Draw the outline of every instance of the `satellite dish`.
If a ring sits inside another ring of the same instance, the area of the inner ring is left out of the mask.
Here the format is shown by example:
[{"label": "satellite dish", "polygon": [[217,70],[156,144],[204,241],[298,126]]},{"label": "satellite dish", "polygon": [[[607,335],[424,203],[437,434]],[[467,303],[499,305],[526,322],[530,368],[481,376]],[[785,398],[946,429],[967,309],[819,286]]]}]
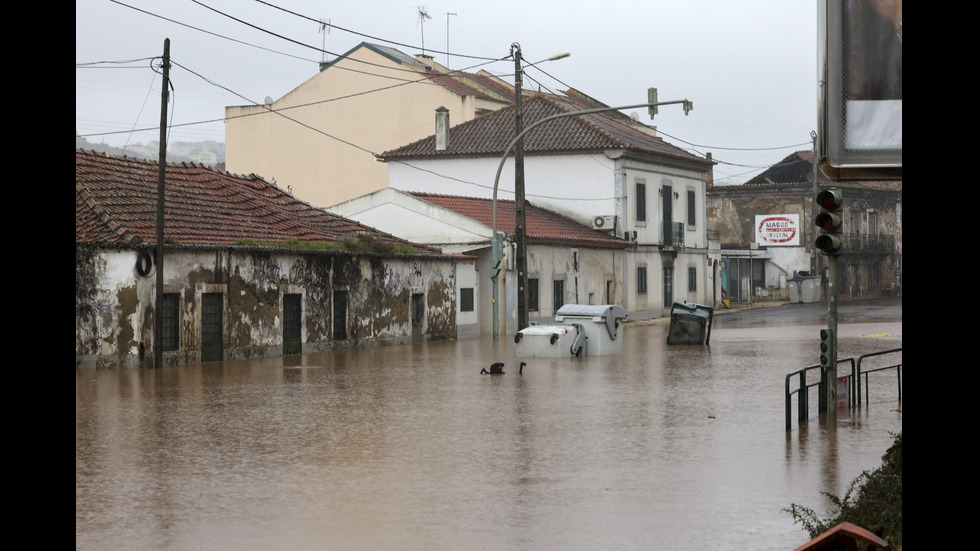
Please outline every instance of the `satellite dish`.
[{"label": "satellite dish", "polygon": [[638,113],[634,111],[630,114],[630,118],[634,121],[638,121],[639,119]]},{"label": "satellite dish", "polygon": [[266,96],[264,102],[266,106],[272,105],[273,101],[273,100],[270,96]]}]

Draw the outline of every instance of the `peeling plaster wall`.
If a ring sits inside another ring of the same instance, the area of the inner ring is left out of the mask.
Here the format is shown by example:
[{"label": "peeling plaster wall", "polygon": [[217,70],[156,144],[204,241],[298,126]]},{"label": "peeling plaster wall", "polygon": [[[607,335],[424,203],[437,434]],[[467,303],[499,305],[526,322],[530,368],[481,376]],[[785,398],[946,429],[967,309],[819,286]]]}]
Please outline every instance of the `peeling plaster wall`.
[{"label": "peeling plaster wall", "polygon": [[[719,233],[721,248],[748,249],[755,240],[755,215],[799,214],[802,233],[800,247],[770,247],[772,262],[766,269],[766,284],[776,287],[781,283],[776,265],[790,273],[794,270],[810,270],[814,236],[812,192],[810,188],[760,189],[725,186],[713,188],[709,193],[707,203],[709,227]],[[844,187],[844,233],[849,234],[869,234],[894,237],[894,250],[884,255],[874,252],[863,254],[847,249],[841,257],[839,292],[846,297],[871,296],[902,280],[902,268],[901,191],[871,187]]]},{"label": "peeling plaster wall", "polygon": [[[174,248],[165,257],[164,292],[179,294],[179,350],[163,352],[166,366],[200,362],[202,343],[201,303],[204,293],[223,294],[223,359],[282,355],[283,327],[283,294],[301,294],[303,353],[341,348],[406,343],[412,340],[411,298],[414,293],[424,295],[425,313],[422,330],[425,340],[451,339],[456,337],[456,261],[443,257],[359,255],[333,252],[296,253],[263,249],[206,249]],[[152,367],[156,266],[145,277],[136,271],[136,249],[110,248],[76,245],[76,367]],[[348,292],[347,324],[348,340],[336,341],[332,339],[334,290]]]}]

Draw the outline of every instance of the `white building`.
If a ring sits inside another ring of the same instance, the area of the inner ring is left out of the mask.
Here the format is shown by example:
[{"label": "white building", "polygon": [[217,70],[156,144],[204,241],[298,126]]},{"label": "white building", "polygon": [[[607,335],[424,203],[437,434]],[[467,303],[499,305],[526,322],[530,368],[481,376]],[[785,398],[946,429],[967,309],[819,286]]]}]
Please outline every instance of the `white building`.
[{"label": "white building", "polygon": [[[712,161],[691,154],[660,139],[652,129],[614,111],[604,114],[576,115],[551,121],[529,132],[524,139],[526,198],[531,204],[557,213],[629,244],[622,254],[608,257],[604,271],[613,277],[607,299],[633,312],[656,316],[667,314],[673,302],[712,302],[716,283],[709,260],[705,210],[705,188]],[[437,140],[446,144],[441,150],[434,135],[378,156],[389,165],[389,186],[403,191],[491,199],[501,157],[515,134],[514,107],[509,107],[448,129],[448,135]],[[524,99],[522,115],[525,127],[548,116],[606,106],[578,92],[570,91],[561,96],[536,94]],[[506,160],[498,184],[498,199],[514,199],[514,170],[512,160]],[[381,221],[347,211],[337,211],[400,236],[415,236],[416,223],[404,223],[401,228],[380,226]],[[498,231],[510,232],[513,227],[498,222]]]}]

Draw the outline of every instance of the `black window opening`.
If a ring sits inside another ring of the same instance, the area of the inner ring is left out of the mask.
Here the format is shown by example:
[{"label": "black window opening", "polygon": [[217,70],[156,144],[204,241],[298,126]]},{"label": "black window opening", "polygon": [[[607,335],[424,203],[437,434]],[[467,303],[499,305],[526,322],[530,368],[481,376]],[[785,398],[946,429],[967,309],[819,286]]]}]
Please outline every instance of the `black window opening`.
[{"label": "black window opening", "polygon": [[695,200],[696,194],[694,190],[688,190],[687,194],[688,212],[688,219],[687,223],[692,226],[696,224],[696,204]]},{"label": "black window opening", "polygon": [[636,191],[636,221],[646,221],[646,185],[642,182],[637,182],[635,187]]},{"label": "black window opening", "polygon": [[688,291],[697,291],[697,271],[696,267],[688,267]]},{"label": "black window opening", "polygon": [[553,311],[557,313],[560,308],[564,305],[564,280],[554,280],[553,283]]},{"label": "black window opening", "polygon": [[539,280],[536,278],[529,278],[527,291],[528,307],[528,311],[539,311]]},{"label": "black window opening", "polygon": [[637,293],[647,293],[647,269],[644,265],[643,267],[637,267]]},{"label": "black window opening", "polygon": [[177,293],[164,293],[161,312],[163,328],[162,337],[162,350],[167,351],[179,350],[179,311],[180,295]]},{"label": "black window opening", "polygon": [[460,288],[460,312],[470,312],[474,311],[474,288]]}]

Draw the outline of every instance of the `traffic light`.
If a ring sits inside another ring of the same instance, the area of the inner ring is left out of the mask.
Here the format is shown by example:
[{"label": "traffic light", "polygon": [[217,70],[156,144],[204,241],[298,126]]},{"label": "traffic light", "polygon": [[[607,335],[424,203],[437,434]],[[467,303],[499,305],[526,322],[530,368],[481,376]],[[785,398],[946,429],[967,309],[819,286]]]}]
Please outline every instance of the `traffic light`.
[{"label": "traffic light", "polygon": [[843,203],[841,189],[832,188],[820,191],[815,198],[820,210],[815,219],[815,224],[820,230],[815,242],[815,247],[825,255],[839,255],[843,247],[842,234],[843,217],[842,208]]},{"label": "traffic light", "polygon": [[825,368],[829,368],[836,356],[836,345],[832,331],[828,328],[820,328],[820,365]]}]

